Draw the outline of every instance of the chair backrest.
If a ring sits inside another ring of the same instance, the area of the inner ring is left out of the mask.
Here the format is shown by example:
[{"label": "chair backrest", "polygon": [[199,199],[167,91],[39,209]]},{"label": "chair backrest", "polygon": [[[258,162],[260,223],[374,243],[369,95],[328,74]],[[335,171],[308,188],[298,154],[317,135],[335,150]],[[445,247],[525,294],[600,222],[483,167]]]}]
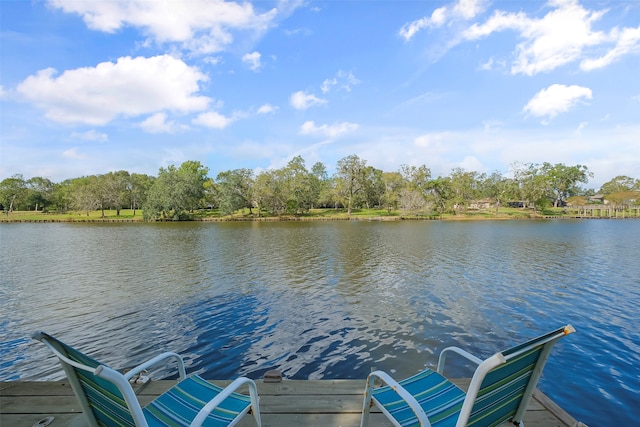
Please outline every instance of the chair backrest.
[{"label": "chair backrest", "polygon": [[[570,325],[563,327],[497,354],[486,360],[479,366],[475,373],[464,405],[471,405],[466,400],[472,398],[472,406],[466,425],[471,426],[496,426],[511,418],[516,424],[520,423],[530,399],[536,387],[547,359],[554,344],[562,337],[576,330]],[[463,404],[462,415],[466,410]]]},{"label": "chair backrest", "polygon": [[51,349],[60,361],[74,392],[79,400],[88,422],[91,426],[119,426],[128,427],[136,425],[122,393],[115,384],[98,376],[96,371],[100,371],[109,368],[70,346],[43,332],[34,333],[33,338],[41,342]]}]

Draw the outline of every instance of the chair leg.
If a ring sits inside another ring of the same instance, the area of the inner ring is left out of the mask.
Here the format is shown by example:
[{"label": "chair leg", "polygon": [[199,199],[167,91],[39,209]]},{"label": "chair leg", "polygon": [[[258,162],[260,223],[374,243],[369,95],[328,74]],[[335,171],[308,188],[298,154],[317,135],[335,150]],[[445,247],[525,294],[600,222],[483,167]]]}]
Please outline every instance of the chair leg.
[{"label": "chair leg", "polygon": [[361,418],[361,422],[360,427],[368,427],[369,418],[370,414],[371,407],[373,404],[372,397],[372,393],[374,385],[374,377],[370,375],[367,379],[366,387],[364,393],[364,398],[362,411]]},{"label": "chair leg", "polygon": [[254,410],[252,407],[251,412],[252,416],[253,416],[257,426],[260,427],[261,427],[261,418],[259,410]]},{"label": "chair leg", "polygon": [[249,388],[251,403],[251,407],[250,411],[255,420],[258,427],[261,427],[261,417],[259,405],[259,398],[256,385],[254,382],[249,383]]}]

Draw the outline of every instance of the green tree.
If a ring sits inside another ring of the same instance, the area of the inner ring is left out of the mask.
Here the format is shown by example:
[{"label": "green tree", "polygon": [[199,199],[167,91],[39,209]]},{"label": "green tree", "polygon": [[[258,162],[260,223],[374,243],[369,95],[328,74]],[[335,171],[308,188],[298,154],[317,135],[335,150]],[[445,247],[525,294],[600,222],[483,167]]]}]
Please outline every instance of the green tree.
[{"label": "green tree", "polygon": [[363,200],[367,208],[371,208],[375,206],[382,206],[384,202],[385,188],[385,184],[382,171],[371,166],[365,166],[363,173]]},{"label": "green tree", "polygon": [[517,184],[514,179],[505,177],[498,171],[494,171],[491,175],[485,176],[480,184],[483,196],[491,199],[495,206],[496,215],[500,207],[510,200],[517,200],[518,194]]},{"label": "green tree", "polygon": [[329,176],[325,165],[321,162],[316,162],[311,169],[311,173],[314,178],[313,185],[317,187],[313,190],[317,196],[314,205],[325,207],[330,206],[333,199],[331,194],[332,192],[333,180]]},{"label": "green tree", "polygon": [[26,185],[28,190],[27,202],[30,208],[33,207],[35,211],[44,210],[52,204],[51,200],[54,186],[54,184],[50,179],[41,177],[33,177],[26,181]]},{"label": "green tree", "polygon": [[[320,179],[305,168],[304,160],[299,156],[295,156],[284,168],[264,171],[258,175],[253,186],[253,200],[259,210],[265,209],[272,214],[278,215],[284,213],[297,214],[305,212],[312,208],[317,202],[320,190]],[[317,173],[321,174],[323,172],[318,168]]]},{"label": "green tree", "polygon": [[428,195],[430,191],[431,170],[425,165],[418,166],[402,165],[401,164],[400,173],[408,189],[412,191],[418,191],[424,198]]},{"label": "green tree", "polygon": [[541,173],[539,165],[531,163],[525,164],[514,163],[511,167],[515,182],[517,183],[519,196],[523,202],[525,207],[529,207],[533,204],[536,209],[544,203],[544,198],[550,193],[549,184],[547,177]]},{"label": "green tree", "polygon": [[232,214],[240,209],[249,208],[250,214],[253,205],[252,200],[252,191],[254,182],[253,173],[250,169],[236,169],[219,173],[216,178],[217,189],[219,198],[219,207],[222,213],[227,215]]},{"label": "green tree", "polygon": [[603,184],[599,191],[599,193],[606,195],[618,192],[633,191],[637,181],[630,177],[622,175],[623,176],[617,176],[609,181]]},{"label": "green tree", "polygon": [[2,204],[5,212],[8,214],[26,205],[27,187],[25,180],[21,174],[17,174],[0,182],[0,204]]},{"label": "green tree", "polygon": [[620,210],[624,211],[635,203],[636,204],[638,203],[638,199],[640,199],[640,191],[624,190],[610,193],[605,196],[605,200],[615,208],[616,212]]},{"label": "green tree", "polygon": [[[117,172],[111,172],[101,177],[102,191],[104,195],[105,205],[116,210],[116,216],[119,216],[122,208],[124,206],[130,205],[131,189],[131,177],[128,171],[121,170]],[[103,218],[104,216],[104,209],[103,211]]]},{"label": "green tree", "polygon": [[70,204],[72,208],[78,211],[84,211],[87,217],[91,211],[98,209],[102,207],[102,201],[98,175],[93,175],[73,179],[70,181],[69,188]]},{"label": "green tree", "polygon": [[263,209],[272,214],[277,215],[283,213],[286,208],[286,202],[284,196],[284,192],[282,188],[282,175],[280,171],[271,170],[267,170],[260,173],[255,180],[253,187],[253,197],[259,217]]},{"label": "green tree", "polygon": [[291,213],[299,213],[308,211],[318,199],[318,187],[315,183],[316,179],[305,167],[305,163],[301,156],[296,156],[280,171],[283,177],[287,211]]},{"label": "green tree", "polygon": [[382,199],[382,203],[386,208],[389,215],[393,209],[397,209],[404,182],[402,176],[399,172],[386,172],[382,174],[382,178],[384,187],[384,193]]},{"label": "green tree", "polygon": [[326,168],[326,166],[321,162],[317,162],[312,166],[311,170],[311,174],[321,181],[327,181],[329,178]]},{"label": "green tree", "polygon": [[72,202],[72,185],[73,179],[68,179],[58,184],[54,184],[51,197],[51,202],[55,207],[56,211],[61,212],[66,212],[73,209]]},{"label": "green tree", "polygon": [[432,202],[436,212],[441,215],[451,209],[451,204],[453,192],[451,184],[451,178],[447,177],[439,177],[429,181],[429,198]]},{"label": "green tree", "polygon": [[135,216],[136,210],[142,208],[146,201],[148,193],[156,178],[145,174],[132,173],[130,176],[128,189],[130,194],[129,195],[130,207],[133,211],[133,215]]},{"label": "green tree", "polygon": [[429,196],[432,190],[429,185],[431,177],[431,170],[424,165],[420,166],[401,165],[400,171],[403,181],[403,187],[400,191],[400,196],[399,201],[404,213],[416,213],[427,208],[432,198]]},{"label": "green tree", "polygon": [[470,202],[475,199],[478,193],[477,190],[477,172],[470,172],[460,168],[454,168],[450,176],[450,188],[451,190],[449,202],[452,204],[454,213],[466,209]]},{"label": "green tree", "polygon": [[366,165],[366,161],[361,159],[356,155],[350,155],[338,161],[336,176],[336,188],[341,199],[344,200],[347,207],[347,214],[350,215],[353,208],[356,196],[363,191],[365,184],[365,179],[364,172]]},{"label": "green tree", "polygon": [[344,202],[341,198],[338,186],[338,180],[336,176],[332,176],[322,183],[321,190],[319,194],[318,201],[319,206],[326,207],[331,207],[337,209],[342,206],[345,206]]},{"label": "green tree", "polygon": [[145,219],[171,218],[175,220],[186,219],[193,210],[202,206],[205,193],[205,184],[207,180],[208,168],[195,161],[185,161],[178,169],[173,165],[159,170],[158,176],[150,187],[144,207],[144,215]]},{"label": "green tree", "polygon": [[219,201],[218,189],[214,179],[208,178],[204,184],[204,205],[208,208],[218,208],[218,199]]},{"label": "green tree", "polygon": [[204,205],[205,185],[208,180],[207,174],[210,170],[198,161],[184,161],[178,170],[178,186],[177,190],[181,193],[181,208],[190,212]]},{"label": "green tree", "polygon": [[578,194],[579,190],[577,186],[578,183],[587,183],[589,178],[594,175],[588,171],[588,167],[583,165],[567,166],[560,163],[555,165],[545,162],[540,169],[541,174],[546,177],[551,193],[551,197],[554,201],[553,206],[558,207],[560,203],[565,201],[570,196]]},{"label": "green tree", "polygon": [[322,162],[316,162],[311,169],[310,176],[311,174],[310,180],[312,187],[312,191],[314,198],[312,205],[312,207],[317,207],[321,202],[321,196],[325,188],[329,184],[329,179],[326,167]]}]

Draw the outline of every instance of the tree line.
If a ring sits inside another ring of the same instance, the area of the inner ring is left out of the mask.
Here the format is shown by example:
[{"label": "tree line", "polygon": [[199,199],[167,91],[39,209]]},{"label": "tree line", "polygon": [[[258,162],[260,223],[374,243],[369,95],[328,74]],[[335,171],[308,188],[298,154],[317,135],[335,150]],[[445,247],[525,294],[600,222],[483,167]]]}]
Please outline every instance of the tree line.
[{"label": "tree line", "polygon": [[[402,165],[398,171],[386,172],[368,165],[366,161],[353,154],[337,161],[336,172],[330,176],[323,162],[316,162],[309,170],[301,156],[294,157],[285,167],[255,173],[250,169],[238,169],[219,172],[215,178],[209,177],[209,169],[197,161],[187,161],[178,166],[173,165],[160,169],[157,176],[120,171],[69,179],[57,184],[44,177],[25,178],[21,175],[15,175],[0,182],[0,207],[8,214],[15,210],[68,212],[73,211],[83,212],[113,210],[119,215],[121,209],[142,210],[146,220],[171,219],[188,219],[194,211],[201,209],[217,209],[225,216],[241,210],[257,216],[297,215],[306,213],[313,208],[344,208],[350,215],[353,209],[376,208],[400,212],[404,215],[440,215],[444,213],[460,213],[481,202],[498,210],[501,206],[531,207],[535,209],[561,206],[568,202],[578,205],[587,204],[596,191],[579,187],[594,175],[583,165],[517,163],[510,166],[509,176],[499,171],[488,174],[454,168],[449,175],[433,177],[427,165],[418,166]],[[617,176],[603,185],[597,192],[610,203],[623,207],[640,204],[640,180],[625,176]]]}]

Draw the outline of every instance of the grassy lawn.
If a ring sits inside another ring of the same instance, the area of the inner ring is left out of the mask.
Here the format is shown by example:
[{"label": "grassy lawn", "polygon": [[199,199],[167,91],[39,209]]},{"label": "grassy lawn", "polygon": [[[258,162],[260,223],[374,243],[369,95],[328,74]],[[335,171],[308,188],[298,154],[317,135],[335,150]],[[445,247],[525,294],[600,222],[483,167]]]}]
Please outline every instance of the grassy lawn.
[{"label": "grassy lawn", "polygon": [[134,215],[134,210],[123,209],[118,216],[115,210],[104,210],[104,219],[102,216],[102,211],[89,211],[88,215],[84,212],[49,213],[30,211],[15,211],[8,214],[4,213],[0,214],[0,222],[5,221],[50,221],[73,222],[100,220],[143,221],[142,210],[136,210]]},{"label": "grassy lawn", "polygon": [[[495,210],[479,211],[469,211],[465,213],[437,215],[438,214],[426,215],[424,213],[403,215],[400,211],[393,211],[389,213],[386,209],[353,209],[349,217],[346,209],[313,209],[309,212],[299,215],[284,215],[279,218],[284,219],[288,218],[340,220],[353,219],[379,219],[384,220],[413,219],[437,219],[450,220],[491,219],[526,218],[532,217],[532,212],[527,210],[507,208],[501,208],[496,215]],[[143,221],[143,210],[135,210],[135,216],[133,210],[123,209],[118,216],[115,210],[104,210],[104,218],[101,211],[80,212],[54,213],[49,213],[30,211],[15,211],[9,214],[0,214],[0,222],[38,221],[65,222],[106,221]],[[228,220],[251,219],[257,218],[255,210],[250,215],[248,210],[240,211],[232,215],[222,215],[217,209],[195,211],[192,216],[196,220]],[[261,218],[271,218],[263,214]]]},{"label": "grassy lawn", "polygon": [[[519,219],[540,218],[544,216],[561,217],[570,217],[576,214],[572,210],[565,208],[547,208],[540,212],[535,212],[529,209],[502,207],[496,213],[496,209],[472,210],[455,214],[448,213],[441,215],[434,213],[429,215],[424,213],[416,214],[404,214],[399,211],[393,211],[389,213],[386,209],[353,209],[350,216],[345,209],[315,209],[300,215],[285,215],[278,217],[260,216],[264,219],[275,218],[285,219],[332,220],[362,219],[389,220],[411,219],[472,220]],[[0,213],[0,222],[40,221],[67,222],[104,221],[108,222],[119,221],[143,221],[143,210],[135,210],[123,209],[118,216],[115,210],[104,210],[104,218],[101,211],[80,212],[56,213],[49,213],[29,211],[15,211],[9,214]],[[218,210],[212,209],[195,211],[192,215],[194,220],[249,220],[258,218],[255,210],[250,214],[248,208],[231,215],[222,215]]]}]

